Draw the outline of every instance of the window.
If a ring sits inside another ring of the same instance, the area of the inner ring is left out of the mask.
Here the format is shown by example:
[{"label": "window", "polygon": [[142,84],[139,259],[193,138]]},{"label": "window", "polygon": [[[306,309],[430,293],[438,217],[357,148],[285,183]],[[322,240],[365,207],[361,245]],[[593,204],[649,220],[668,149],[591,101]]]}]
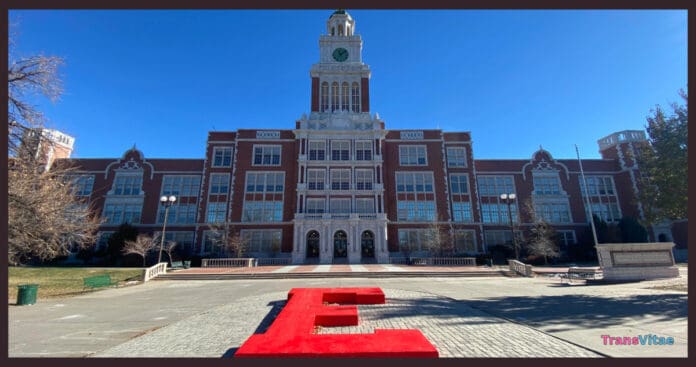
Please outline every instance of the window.
[{"label": "window", "polygon": [[325,180],[325,169],[308,169],[307,174],[307,186],[309,190],[324,190]]},{"label": "window", "polygon": [[350,190],[350,169],[330,169],[331,187],[332,190]]},{"label": "window", "polygon": [[[485,241],[487,246],[506,245],[512,246],[512,235],[511,231],[507,230],[489,230],[484,232]],[[522,243],[522,233],[519,231],[515,231],[515,236],[518,244]]]},{"label": "window", "polygon": [[357,82],[353,82],[351,87],[352,103],[352,111],[355,112],[361,112],[360,103],[360,87],[358,83]]},{"label": "window", "polygon": [[284,172],[247,172],[246,185],[246,193],[271,193],[275,192],[280,193],[284,193]]},{"label": "window", "polygon": [[335,161],[339,160],[343,160],[345,161],[350,159],[349,154],[350,150],[349,145],[350,147],[350,142],[346,141],[331,141],[331,159]]},{"label": "window", "polygon": [[426,146],[406,145],[400,145],[399,148],[400,165],[407,166],[423,166],[427,165],[426,152]]},{"label": "window", "polygon": [[223,242],[222,233],[215,231],[204,231],[203,236],[203,253],[217,253],[222,254],[224,251],[224,246]]},{"label": "window", "polygon": [[576,244],[575,233],[573,230],[558,230],[560,231],[556,231],[557,238],[557,243],[562,249],[566,249],[569,247],[568,246]]},{"label": "window", "polygon": [[542,176],[538,175],[533,175],[534,191],[536,195],[560,195],[560,185],[559,180],[557,175],[552,176],[546,175]]},{"label": "window", "polygon": [[324,141],[309,141],[309,160],[321,160],[321,161],[325,160],[326,144]]},{"label": "window", "polygon": [[425,245],[427,241],[427,231],[422,229],[399,229],[398,232],[399,243],[399,247],[400,251],[404,251],[408,252],[415,251],[423,251],[426,247]]},{"label": "window", "polygon": [[342,91],[341,98],[342,101],[341,106],[341,110],[346,111],[350,110],[349,109],[350,90],[349,85],[347,82],[343,82],[342,84],[341,93]]},{"label": "window", "polygon": [[370,214],[375,213],[375,209],[374,200],[373,198],[360,198],[356,199],[356,212],[359,213],[366,214]]},{"label": "window", "polygon": [[229,189],[229,174],[226,173],[222,174],[218,173],[210,174],[210,184],[209,195],[216,194],[227,194]]},{"label": "window", "polygon": [[472,253],[477,253],[476,243],[475,238],[475,231],[471,230],[456,230],[454,234],[454,241],[455,253],[459,254]]},{"label": "window", "polygon": [[515,193],[513,185],[513,181],[512,176],[489,176],[479,175],[477,177],[479,192],[481,196],[492,196],[499,197],[500,194],[507,193]]},{"label": "window", "polygon": [[327,82],[323,82],[321,85],[321,90],[320,99],[321,101],[320,106],[320,111],[325,113],[328,109],[329,97],[329,86]]},{"label": "window", "polygon": [[[481,211],[483,223],[500,224],[510,224],[510,215],[507,204],[489,204],[481,204]],[[517,204],[511,204],[510,209],[513,222],[517,221]]]},{"label": "window", "polygon": [[308,198],[307,201],[306,209],[306,213],[310,213],[315,214],[324,213],[325,211],[325,199],[321,198]]},{"label": "window", "polygon": [[225,202],[210,202],[207,206],[207,212],[206,219],[207,223],[220,223],[225,222],[226,218],[226,208],[227,206]]},{"label": "window", "polygon": [[472,222],[472,218],[471,205],[469,202],[453,202],[452,204],[454,221],[459,222]]},{"label": "window", "polygon": [[72,185],[74,195],[79,196],[90,196],[93,188],[94,180],[94,175],[78,175],[72,177]]},{"label": "window", "polygon": [[333,82],[331,86],[331,99],[332,103],[331,107],[331,111],[338,111],[339,109],[339,86],[337,82]]},{"label": "window", "polygon": [[127,223],[136,224],[140,223],[141,217],[142,204],[110,202],[105,204],[104,209],[103,216],[106,220],[106,224],[118,224]]},{"label": "window", "polygon": [[348,198],[342,198],[340,199],[331,199],[330,202],[330,209],[331,213],[350,213],[351,211],[351,200]]},{"label": "window", "polygon": [[232,147],[214,147],[213,152],[213,162],[212,167],[230,167],[231,165],[232,151]]},{"label": "window", "polygon": [[373,186],[373,174],[372,170],[364,169],[356,169],[356,190],[372,190]]},{"label": "window", "polygon": [[447,161],[448,167],[466,167],[466,151],[465,147],[447,147]]},{"label": "window", "polygon": [[606,222],[614,222],[619,221],[621,217],[618,205],[615,201],[611,203],[592,203],[591,205],[593,214],[596,215]]},{"label": "window", "polygon": [[198,196],[200,189],[200,176],[190,176],[168,175],[163,176],[161,195],[167,195],[165,196],[174,195],[178,197],[194,197]]},{"label": "window", "polygon": [[424,221],[431,222],[435,220],[435,201],[409,201],[399,200],[397,203],[397,220],[404,221]]},{"label": "window", "polygon": [[283,203],[282,201],[246,201],[243,208],[242,219],[243,222],[278,222],[282,221]]},{"label": "window", "polygon": [[[614,195],[614,191],[613,178],[610,176],[586,176],[587,186],[587,190],[590,196],[601,195]],[[585,197],[585,186],[581,176],[579,177],[582,194]]]},{"label": "window", "polygon": [[433,193],[433,176],[432,172],[397,172],[396,177],[397,193],[408,193],[412,192],[421,193]]},{"label": "window", "polygon": [[281,161],[280,157],[281,153],[281,145],[254,145],[254,156],[253,165],[264,165],[279,166]]},{"label": "window", "polygon": [[117,173],[114,181],[113,188],[113,195],[139,195],[141,191],[142,181],[142,173],[136,174],[125,174]]},{"label": "window", "polygon": [[535,203],[535,214],[538,219],[542,219],[550,223],[571,223],[569,207],[567,203]]},{"label": "window", "polygon": [[356,156],[356,160],[365,161],[372,160],[372,141],[355,141]]},{"label": "window", "polygon": [[[618,203],[618,198],[614,189],[614,184],[613,177],[609,176],[586,176],[587,186],[587,190],[589,191],[592,213],[606,221],[611,222],[620,220],[621,215]],[[586,198],[583,179],[579,177],[582,195]],[[587,213],[588,218],[591,217]]]},{"label": "window", "polygon": [[248,252],[273,252],[280,251],[281,245],[282,230],[241,230],[241,236],[248,246]]},{"label": "window", "polygon": [[103,232],[99,232],[97,238],[95,251],[96,250],[104,249],[108,247],[108,241],[111,235],[116,232],[110,231],[107,231]]},{"label": "window", "polygon": [[[177,200],[177,204],[170,206],[169,209],[167,219],[168,224],[195,224],[196,220],[197,204],[183,204]],[[166,209],[163,205],[159,205],[157,218],[157,223],[163,223]]]},{"label": "window", "polygon": [[194,233],[190,232],[166,231],[165,236],[165,242],[174,242],[178,245],[174,250],[180,253],[190,253],[193,248],[193,237]]},{"label": "window", "polygon": [[468,194],[468,182],[466,174],[451,174],[450,178],[451,194]]}]

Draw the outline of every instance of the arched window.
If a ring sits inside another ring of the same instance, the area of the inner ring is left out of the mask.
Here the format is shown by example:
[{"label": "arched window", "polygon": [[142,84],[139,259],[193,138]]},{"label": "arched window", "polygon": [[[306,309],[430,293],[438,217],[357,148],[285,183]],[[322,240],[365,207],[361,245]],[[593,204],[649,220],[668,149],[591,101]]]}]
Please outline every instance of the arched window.
[{"label": "arched window", "polygon": [[331,29],[331,36],[335,36],[335,29],[333,26]]},{"label": "arched window", "polygon": [[351,29],[351,27],[349,26],[347,26],[347,36],[352,36]]},{"label": "arched window", "polygon": [[338,35],[341,36],[343,35],[343,27],[344,26],[340,25],[338,27]]},{"label": "arched window", "polygon": [[360,88],[359,83],[356,82],[352,83],[352,111],[355,112],[361,112],[360,105]]},{"label": "arched window", "polygon": [[347,82],[343,82],[342,84],[341,97],[341,110],[347,111],[349,110],[350,92],[349,84]]},{"label": "arched window", "polygon": [[332,102],[331,111],[337,111],[339,108],[339,85],[336,81],[332,83],[331,92],[331,100]]},{"label": "arched window", "polygon": [[320,112],[324,112],[329,109],[328,108],[329,98],[329,87],[327,82],[323,82],[321,86],[320,97],[321,104],[320,107]]}]

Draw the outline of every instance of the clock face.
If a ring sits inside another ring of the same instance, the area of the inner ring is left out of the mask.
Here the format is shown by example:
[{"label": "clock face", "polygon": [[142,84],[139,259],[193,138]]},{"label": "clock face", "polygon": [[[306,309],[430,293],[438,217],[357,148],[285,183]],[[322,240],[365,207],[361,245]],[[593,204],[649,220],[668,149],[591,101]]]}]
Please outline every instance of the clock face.
[{"label": "clock face", "polygon": [[335,60],[339,62],[342,62],[347,60],[349,56],[349,55],[348,51],[344,48],[337,48],[333,51],[332,55]]}]

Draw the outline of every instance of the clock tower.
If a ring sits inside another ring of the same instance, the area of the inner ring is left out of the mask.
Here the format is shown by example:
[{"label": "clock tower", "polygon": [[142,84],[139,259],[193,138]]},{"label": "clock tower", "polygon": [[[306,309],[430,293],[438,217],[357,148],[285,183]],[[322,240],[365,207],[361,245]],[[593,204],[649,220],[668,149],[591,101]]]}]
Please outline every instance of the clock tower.
[{"label": "clock tower", "polygon": [[320,61],[311,67],[310,73],[312,80],[311,113],[334,113],[338,112],[349,113],[369,113],[369,83],[370,73],[369,66],[362,62],[362,41],[360,36],[355,34],[355,21],[344,9],[338,9],[330,16],[326,24],[326,35],[321,35],[319,43],[320,53]]},{"label": "clock tower", "polygon": [[382,153],[387,133],[383,122],[376,113],[371,115],[369,103],[370,68],[361,61],[362,41],[360,36],[355,34],[355,21],[344,9],[338,9],[326,21],[326,34],[319,37],[320,60],[309,69],[312,82],[311,113],[298,119],[294,132],[298,147],[296,195],[296,204],[293,222],[293,263],[346,263],[355,264],[369,262],[387,263],[389,258],[387,243],[387,222],[384,199],[384,163]]}]

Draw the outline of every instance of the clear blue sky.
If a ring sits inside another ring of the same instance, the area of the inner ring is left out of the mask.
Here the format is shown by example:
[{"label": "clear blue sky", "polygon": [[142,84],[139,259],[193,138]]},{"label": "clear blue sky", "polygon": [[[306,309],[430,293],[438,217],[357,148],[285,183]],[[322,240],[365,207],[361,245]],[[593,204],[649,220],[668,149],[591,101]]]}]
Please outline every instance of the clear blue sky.
[{"label": "clear blue sky", "polygon": [[[378,112],[389,129],[441,128],[448,131],[472,131],[475,158],[529,158],[541,143],[556,158],[575,158],[574,143],[579,145],[583,158],[599,158],[596,140],[615,131],[645,128],[645,118],[653,107],[679,101],[678,90],[687,87],[687,12],[662,10],[601,11],[463,10],[350,10],[363,41],[363,60],[371,67],[371,112]],[[295,121],[310,110],[310,66],[318,61],[318,39],[332,10],[90,11],[83,10],[47,11],[10,11],[10,23],[15,25],[17,55],[47,54],[63,57],[67,64],[61,69],[66,94],[55,104],[37,98],[36,102],[50,120],[49,125],[76,137],[75,158],[119,157],[135,143],[147,158],[203,158],[208,130],[228,131],[243,128],[293,129]]]}]

